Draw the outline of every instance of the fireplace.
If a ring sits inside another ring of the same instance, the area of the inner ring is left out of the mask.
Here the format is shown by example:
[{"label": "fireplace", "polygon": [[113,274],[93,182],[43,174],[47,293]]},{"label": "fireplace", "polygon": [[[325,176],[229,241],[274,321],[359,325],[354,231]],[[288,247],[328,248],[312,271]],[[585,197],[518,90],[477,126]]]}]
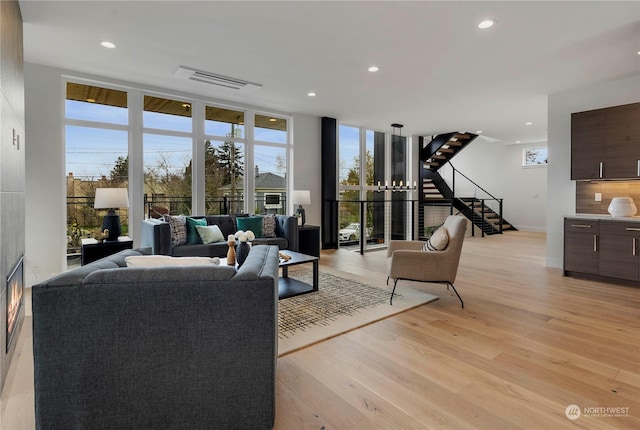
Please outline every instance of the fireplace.
[{"label": "fireplace", "polygon": [[24,283],[23,260],[22,256],[7,278],[7,298],[6,325],[7,329],[6,338],[6,352],[8,352],[11,345],[12,340],[17,328],[18,318],[24,304]]}]

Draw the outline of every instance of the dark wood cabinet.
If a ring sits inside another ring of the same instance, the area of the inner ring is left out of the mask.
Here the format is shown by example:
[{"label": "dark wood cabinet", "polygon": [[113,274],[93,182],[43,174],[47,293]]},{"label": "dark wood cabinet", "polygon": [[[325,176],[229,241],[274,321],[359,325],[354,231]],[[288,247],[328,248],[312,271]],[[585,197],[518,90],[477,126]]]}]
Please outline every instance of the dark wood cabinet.
[{"label": "dark wood cabinet", "polygon": [[605,114],[604,109],[571,114],[571,180],[586,179],[596,179],[601,178],[601,171],[603,170],[604,156],[605,128]]},{"label": "dark wood cabinet", "polygon": [[600,256],[599,275],[635,281],[640,280],[640,260],[638,254],[638,243],[640,240],[640,223],[610,222],[603,221],[600,225]]},{"label": "dark wood cabinet", "polygon": [[571,180],[606,179],[627,179],[640,177],[640,103],[625,105],[576,113],[571,114]]},{"label": "dark wood cabinet", "polygon": [[565,219],[564,252],[564,272],[578,272],[588,274],[598,274],[599,266],[598,242],[599,224],[598,220]]},{"label": "dark wood cabinet", "polygon": [[604,173],[604,178],[636,178],[640,177],[640,103],[635,103],[606,109],[606,129]]},{"label": "dark wood cabinet", "polygon": [[640,221],[630,221],[606,219],[566,218],[564,233],[564,275],[579,274],[594,275],[609,279],[614,278],[620,280],[633,281],[633,285],[639,285],[640,277]]}]

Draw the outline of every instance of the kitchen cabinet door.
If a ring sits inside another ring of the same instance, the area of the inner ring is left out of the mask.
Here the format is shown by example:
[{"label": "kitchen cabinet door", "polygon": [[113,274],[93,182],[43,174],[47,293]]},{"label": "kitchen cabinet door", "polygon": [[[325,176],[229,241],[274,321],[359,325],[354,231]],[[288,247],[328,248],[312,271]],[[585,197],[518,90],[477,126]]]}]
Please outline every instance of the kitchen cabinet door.
[{"label": "kitchen cabinet door", "polygon": [[596,110],[576,113],[571,114],[571,180],[600,179],[604,170],[605,121],[605,108]]},{"label": "kitchen cabinet door", "polygon": [[640,177],[640,103],[635,103],[606,109],[605,116],[606,131],[605,138],[604,177],[609,179],[636,178]]}]

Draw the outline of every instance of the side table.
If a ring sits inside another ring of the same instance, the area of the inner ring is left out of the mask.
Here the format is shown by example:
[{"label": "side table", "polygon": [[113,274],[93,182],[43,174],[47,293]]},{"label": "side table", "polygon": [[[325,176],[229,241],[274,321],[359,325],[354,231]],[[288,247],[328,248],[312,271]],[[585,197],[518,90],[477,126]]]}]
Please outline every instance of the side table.
[{"label": "side table", "polygon": [[298,226],[298,252],[304,254],[311,255],[320,258],[320,227],[318,226],[309,225],[305,224],[304,226]]},{"label": "side table", "polygon": [[126,249],[133,249],[133,240],[126,236],[121,236],[115,241],[107,241],[99,242],[95,239],[91,238],[82,239],[81,254],[81,265],[87,264]]}]

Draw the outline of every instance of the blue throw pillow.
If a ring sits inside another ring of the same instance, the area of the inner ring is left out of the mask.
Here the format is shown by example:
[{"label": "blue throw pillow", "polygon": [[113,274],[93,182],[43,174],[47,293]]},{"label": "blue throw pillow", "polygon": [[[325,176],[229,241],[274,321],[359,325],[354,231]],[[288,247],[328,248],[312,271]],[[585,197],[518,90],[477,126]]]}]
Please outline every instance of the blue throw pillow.
[{"label": "blue throw pillow", "polygon": [[239,217],[236,219],[238,230],[242,230],[244,231],[251,230],[254,234],[256,238],[262,238],[262,217],[258,216],[252,216],[250,217]]},{"label": "blue throw pillow", "polygon": [[197,233],[196,225],[205,226],[208,224],[206,218],[198,219],[188,217],[186,218],[187,234],[187,244],[193,245],[194,244],[203,244],[202,240],[198,232]]}]

